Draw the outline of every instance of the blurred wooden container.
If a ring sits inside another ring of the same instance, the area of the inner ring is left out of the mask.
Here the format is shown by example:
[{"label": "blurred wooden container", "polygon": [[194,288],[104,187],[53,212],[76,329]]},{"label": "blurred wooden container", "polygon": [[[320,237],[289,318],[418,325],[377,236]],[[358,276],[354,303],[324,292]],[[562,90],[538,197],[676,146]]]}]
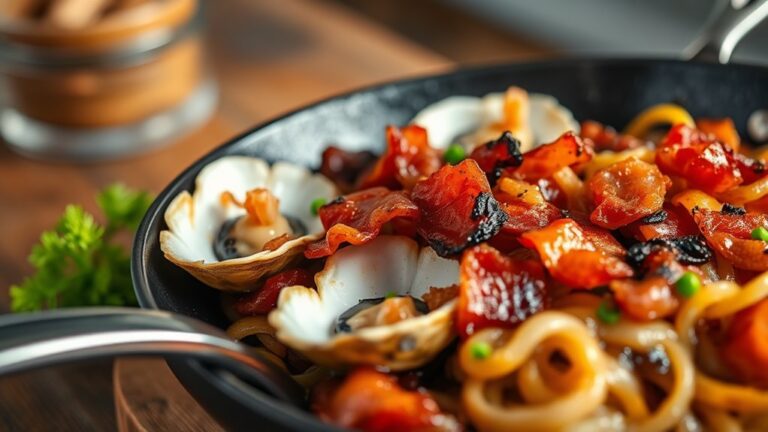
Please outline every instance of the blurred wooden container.
[{"label": "blurred wooden container", "polygon": [[6,88],[8,106],[33,119],[59,126],[82,128],[107,127],[133,124],[179,105],[199,86],[204,78],[202,44],[196,30],[195,16],[198,6],[196,0],[50,0],[2,0],[8,3],[0,11],[0,72]]}]

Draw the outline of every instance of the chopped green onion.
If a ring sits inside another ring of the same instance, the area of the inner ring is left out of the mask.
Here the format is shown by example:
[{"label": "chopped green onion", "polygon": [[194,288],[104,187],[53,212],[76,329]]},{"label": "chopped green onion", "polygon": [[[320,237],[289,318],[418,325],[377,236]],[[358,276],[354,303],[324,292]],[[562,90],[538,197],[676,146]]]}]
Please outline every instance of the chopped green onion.
[{"label": "chopped green onion", "polygon": [[475,342],[470,346],[470,350],[472,358],[479,360],[483,360],[488,358],[493,353],[493,349],[489,343],[485,342]]},{"label": "chopped green onion", "polygon": [[768,242],[768,229],[764,228],[765,227],[760,226],[751,231],[751,237],[756,240],[761,240],[767,242]]},{"label": "chopped green onion", "polygon": [[700,290],[701,286],[701,280],[695,273],[691,272],[685,272],[675,283],[675,287],[680,295],[686,298],[692,297],[694,295]]},{"label": "chopped green onion", "polygon": [[466,158],[466,154],[464,149],[461,145],[457,144],[453,144],[446,149],[443,157],[446,162],[451,165],[456,165],[462,161]]},{"label": "chopped green onion", "polygon": [[398,294],[394,291],[389,291],[385,294],[385,298],[388,299],[394,298],[398,296]]},{"label": "chopped green onion", "polygon": [[619,320],[621,316],[621,312],[613,306],[607,302],[602,302],[599,306],[596,312],[596,314],[599,320],[609,325],[616,324]]},{"label": "chopped green onion", "polygon": [[326,199],[324,198],[315,198],[311,203],[310,210],[311,208],[311,213],[316,216],[318,215],[319,211],[320,208],[326,204]]}]

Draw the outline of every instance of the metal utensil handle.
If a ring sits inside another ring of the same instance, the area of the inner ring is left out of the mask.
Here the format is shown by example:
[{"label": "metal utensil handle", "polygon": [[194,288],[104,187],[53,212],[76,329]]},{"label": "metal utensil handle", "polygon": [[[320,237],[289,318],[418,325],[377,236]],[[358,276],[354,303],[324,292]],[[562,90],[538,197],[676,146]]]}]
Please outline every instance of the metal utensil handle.
[{"label": "metal utensil handle", "polygon": [[284,401],[300,406],[304,404],[304,390],[284,371],[274,364],[260,356],[245,345],[231,340],[219,329],[196,320],[171,313],[125,308],[89,308],[0,316],[0,375],[67,362],[99,357],[146,355],[157,355],[168,357],[196,358],[208,365],[225,369],[264,391]]},{"label": "metal utensil handle", "polygon": [[723,64],[728,63],[738,43],[756,26],[768,15],[768,0],[754,0],[746,2],[731,0],[724,9],[684,51],[684,57],[689,59],[719,62]]}]

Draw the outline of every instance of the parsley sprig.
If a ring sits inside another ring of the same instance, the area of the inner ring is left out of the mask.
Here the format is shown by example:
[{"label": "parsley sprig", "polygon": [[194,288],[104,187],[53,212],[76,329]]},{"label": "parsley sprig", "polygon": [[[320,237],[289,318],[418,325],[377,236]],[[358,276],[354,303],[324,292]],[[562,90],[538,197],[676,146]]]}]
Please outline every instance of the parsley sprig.
[{"label": "parsley sprig", "polygon": [[29,260],[37,271],[21,283],[10,288],[12,310],[17,312],[77,306],[109,305],[107,306],[136,305],[130,277],[130,257],[124,247],[114,237],[127,230],[132,233],[137,227],[152,201],[152,197],[146,192],[130,190],[119,183],[108,187],[98,195],[97,202],[104,215],[106,223],[100,226],[93,216],[77,205],[69,205],[53,230],[43,232],[37,245],[33,247]]}]

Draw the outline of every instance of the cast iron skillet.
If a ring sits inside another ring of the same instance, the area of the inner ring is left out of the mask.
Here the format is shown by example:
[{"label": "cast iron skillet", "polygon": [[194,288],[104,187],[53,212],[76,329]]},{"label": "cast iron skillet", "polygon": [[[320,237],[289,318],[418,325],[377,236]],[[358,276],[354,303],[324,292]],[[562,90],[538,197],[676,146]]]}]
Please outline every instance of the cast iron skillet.
[{"label": "cast iron skillet", "polygon": [[[322,102],[258,127],[217,149],[179,176],[158,198],[140,228],[134,251],[134,280],[142,307],[174,311],[222,327],[228,323],[221,310],[218,292],[205,286],[165,259],[159,247],[159,232],[164,229],[163,214],[170,200],[183,190],[191,190],[195,176],[207,163],[226,155],[247,155],[261,157],[271,161],[286,160],[311,167],[318,167],[321,151],[329,144],[339,145],[345,148],[379,150],[384,142],[383,131],[387,124],[404,124],[426,105],[452,95],[481,95],[501,90],[513,84],[534,92],[551,94],[572,111],[577,119],[596,119],[611,125],[622,127],[638,112],[656,103],[675,101],[688,109],[694,117],[714,117],[731,116],[743,135],[747,117],[756,110],[768,107],[768,68],[737,65],[725,65],[662,60],[569,60],[563,61],[464,70],[443,75],[379,86]],[[217,418],[232,427],[247,427],[259,424],[267,424],[299,430],[306,429],[309,414],[276,408],[264,409],[263,398],[246,393],[243,388],[190,361],[174,361],[171,367],[183,383]]]},{"label": "cast iron skillet", "polygon": [[[162,217],[170,201],[181,191],[192,190],[195,176],[206,164],[225,155],[250,155],[273,161],[282,160],[317,168],[322,150],[330,144],[353,150],[380,150],[384,141],[383,131],[387,124],[405,125],[422,107],[451,95],[483,95],[515,84],[533,92],[551,94],[572,111],[577,119],[595,119],[620,128],[640,110],[657,103],[673,101],[685,106],[695,117],[731,116],[744,137],[747,118],[757,110],[768,108],[768,67],[668,60],[567,60],[541,63],[509,65],[462,70],[442,75],[377,86],[323,101],[257,127],[213,151],[178,176],[156,199],[138,230],[133,249],[132,274],[138,298],[142,308],[167,311],[174,314],[126,309],[96,309],[0,317],[0,374],[95,356],[147,354],[166,355],[176,375],[192,394],[224,425],[233,430],[335,430],[299,407],[304,397],[290,378],[249,351],[245,345],[229,341],[220,329],[228,325],[220,306],[220,293],[202,284],[164,258],[159,246],[159,232],[166,228]],[[691,48],[721,62],[727,61],[738,39],[768,13],[768,0],[756,0],[739,11],[727,10]]]}]

